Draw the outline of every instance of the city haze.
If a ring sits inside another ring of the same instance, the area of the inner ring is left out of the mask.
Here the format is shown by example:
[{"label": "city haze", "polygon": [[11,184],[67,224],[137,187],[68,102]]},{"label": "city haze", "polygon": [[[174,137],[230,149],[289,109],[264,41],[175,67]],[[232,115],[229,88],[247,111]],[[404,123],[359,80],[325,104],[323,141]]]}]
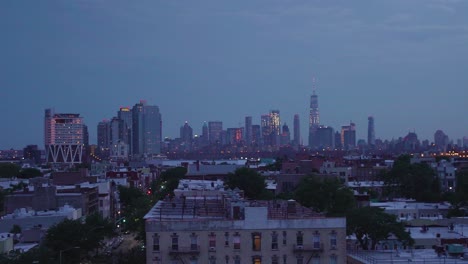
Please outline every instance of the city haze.
[{"label": "city haze", "polygon": [[468,135],[468,122],[466,118],[468,91],[468,1],[457,0],[319,1],[140,1],[131,4],[126,1],[82,1],[8,1],[0,4],[0,30],[2,34],[0,45],[0,119],[2,125],[0,149],[21,148],[28,144],[44,145],[44,108],[54,108],[61,113],[80,113],[89,129],[91,145],[96,143],[96,127],[99,120],[112,118],[121,106],[132,106],[141,99],[159,107],[162,115],[163,137],[178,137],[180,128],[187,120],[196,134],[200,134],[203,121],[221,120],[224,128],[244,126],[244,116],[252,116],[254,124],[260,124],[260,115],[275,109],[280,110],[282,124],[286,122],[292,129],[294,113],[300,115],[302,140],[307,146],[309,110],[312,80],[315,76],[320,112],[320,123],[338,129],[352,121],[356,123],[357,139],[367,139],[367,116],[375,116],[376,138],[389,139],[403,136],[415,130],[420,139],[433,140],[434,131],[441,128],[452,140]]}]

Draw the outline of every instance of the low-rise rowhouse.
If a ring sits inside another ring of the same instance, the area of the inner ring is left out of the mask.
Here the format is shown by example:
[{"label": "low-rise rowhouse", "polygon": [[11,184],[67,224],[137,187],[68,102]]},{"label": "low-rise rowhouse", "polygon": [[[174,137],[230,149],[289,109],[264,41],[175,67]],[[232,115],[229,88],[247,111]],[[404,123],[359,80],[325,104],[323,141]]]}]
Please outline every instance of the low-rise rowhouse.
[{"label": "low-rise rowhouse", "polygon": [[326,218],[315,213],[311,210],[303,207],[293,200],[287,201],[251,201],[245,200],[235,191],[227,191],[221,190],[215,194],[211,191],[209,196],[205,195],[190,196],[183,195],[158,202],[145,217],[146,225],[146,245],[147,263],[159,264],[163,263],[176,264],[182,263],[199,264],[225,263],[240,264],[251,263],[255,264],[268,263],[277,264],[328,263],[346,263],[346,218]]}]

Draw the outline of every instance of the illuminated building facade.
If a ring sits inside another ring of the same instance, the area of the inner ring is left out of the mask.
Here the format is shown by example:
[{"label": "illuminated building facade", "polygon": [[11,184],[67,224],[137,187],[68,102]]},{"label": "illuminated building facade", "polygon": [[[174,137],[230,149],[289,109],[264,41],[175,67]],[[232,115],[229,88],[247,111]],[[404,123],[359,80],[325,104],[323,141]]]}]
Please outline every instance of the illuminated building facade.
[{"label": "illuminated building facade", "polygon": [[320,122],[319,118],[318,97],[315,92],[315,88],[310,99],[310,105],[309,126],[309,147],[315,149],[318,147],[318,143],[316,134],[318,126],[319,126]]},{"label": "illuminated building facade", "polygon": [[213,144],[221,142],[221,134],[223,129],[223,125],[221,121],[209,121],[208,123],[208,127],[209,141],[212,145]]},{"label": "illuminated building facade", "polygon": [[46,109],[44,122],[45,136],[46,162],[70,164],[81,163],[84,155],[85,137],[83,119],[79,114],[63,113],[59,114],[54,112],[53,109]]}]

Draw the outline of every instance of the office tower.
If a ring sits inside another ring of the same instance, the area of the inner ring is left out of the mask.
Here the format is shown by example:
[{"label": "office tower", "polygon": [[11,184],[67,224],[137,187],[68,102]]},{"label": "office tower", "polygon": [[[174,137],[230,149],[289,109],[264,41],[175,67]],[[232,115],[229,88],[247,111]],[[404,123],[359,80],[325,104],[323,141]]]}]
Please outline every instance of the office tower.
[{"label": "office tower", "polygon": [[110,143],[111,145],[116,144],[123,140],[122,133],[123,131],[124,121],[116,117],[113,117],[110,122]]},{"label": "office tower", "polygon": [[37,145],[27,145],[23,150],[23,157],[26,161],[27,160],[34,162],[36,164],[41,164],[41,151],[39,150]]},{"label": "office tower", "polygon": [[65,113],[57,114],[51,109],[46,109],[44,122],[45,134],[46,161],[54,163],[64,163],[68,164],[81,163],[83,158],[84,150],[84,129],[83,118],[78,114]]},{"label": "office tower", "polygon": [[289,128],[285,122],[282,128],[281,139],[281,145],[283,146],[290,145],[290,133]]},{"label": "office tower", "polygon": [[242,128],[227,128],[226,133],[226,144],[234,145],[239,144],[242,142],[243,138],[243,132]]},{"label": "office tower", "polygon": [[118,110],[117,116],[119,119],[123,121],[123,123],[121,129],[121,140],[125,143],[129,145],[129,151],[131,151],[132,133],[132,112],[130,107],[120,107],[119,112]]},{"label": "office tower", "polygon": [[132,138],[133,142],[132,147],[132,151],[134,155],[142,157],[146,156],[150,156],[154,154],[160,154],[161,150],[162,134],[162,120],[160,111],[158,106],[152,105],[147,105],[146,101],[142,100],[133,107],[132,112]]},{"label": "office tower", "polygon": [[259,146],[261,143],[261,130],[260,125],[252,125],[252,146]]},{"label": "office tower", "polygon": [[193,136],[193,130],[186,120],[184,125],[180,128],[180,138],[184,144],[188,147],[192,144]]},{"label": "office tower", "polygon": [[275,146],[279,146],[280,144],[281,127],[280,122],[280,111],[278,110],[271,110],[269,114],[269,124],[268,122],[270,135],[268,137],[269,139],[267,140],[268,144],[266,145]]},{"label": "office tower", "polygon": [[318,127],[320,123],[319,116],[318,96],[316,95],[315,86],[315,79],[313,79],[313,93],[311,96],[310,101],[310,105],[309,126],[309,147],[312,148],[317,148],[318,143],[316,139],[316,134],[315,136]]},{"label": "office tower", "polygon": [[341,133],[338,131],[336,131],[334,135],[335,150],[336,149],[342,149],[343,147],[341,141]]},{"label": "office tower", "polygon": [[200,142],[201,146],[204,146],[209,144],[209,132],[207,122],[203,122],[201,138],[200,137]]},{"label": "office tower", "polygon": [[369,148],[373,149],[375,146],[375,133],[374,122],[374,118],[373,116],[369,116],[368,119],[368,139],[367,143],[369,147]]},{"label": "office tower", "polygon": [[328,126],[318,126],[317,129],[316,133],[317,147],[320,149],[333,149],[335,146],[334,142],[335,136],[334,130],[332,127]]},{"label": "office tower", "polygon": [[106,158],[109,156],[109,152],[111,143],[110,136],[110,121],[105,119],[97,124],[97,154],[102,158]]},{"label": "office tower", "polygon": [[293,144],[294,146],[298,146],[300,143],[300,123],[299,116],[300,115],[296,114],[294,116],[294,125],[293,130],[294,128],[293,134],[294,132]]},{"label": "office tower", "polygon": [[350,125],[342,126],[341,135],[341,142],[344,149],[347,150],[354,149],[356,146],[356,135],[355,124],[351,122],[350,121]]},{"label": "office tower", "polygon": [[261,144],[265,146],[271,145],[270,138],[271,131],[270,124],[270,116],[267,114],[263,114],[265,115],[261,115],[261,125],[260,123],[261,129]]},{"label": "office tower", "polygon": [[208,124],[208,130],[209,140],[210,144],[219,143],[221,143],[221,131],[223,130],[223,126],[221,121],[209,121]]},{"label": "office tower", "polygon": [[245,142],[247,146],[250,146],[252,142],[252,117],[250,116],[246,116],[245,119]]},{"label": "office tower", "polygon": [[449,139],[447,135],[441,130],[437,130],[434,135],[434,142],[436,149],[436,150],[445,152],[447,150],[447,146],[449,142]]}]

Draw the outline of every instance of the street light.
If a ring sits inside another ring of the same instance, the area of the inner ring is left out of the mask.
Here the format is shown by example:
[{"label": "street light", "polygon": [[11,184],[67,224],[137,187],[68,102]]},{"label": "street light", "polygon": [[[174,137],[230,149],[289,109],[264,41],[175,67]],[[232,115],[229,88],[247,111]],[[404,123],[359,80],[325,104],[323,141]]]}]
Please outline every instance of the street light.
[{"label": "street light", "polygon": [[59,263],[62,264],[62,253],[68,251],[72,249],[77,249],[81,248],[78,246],[74,246],[76,247],[71,247],[67,249],[61,250],[59,253]]}]

